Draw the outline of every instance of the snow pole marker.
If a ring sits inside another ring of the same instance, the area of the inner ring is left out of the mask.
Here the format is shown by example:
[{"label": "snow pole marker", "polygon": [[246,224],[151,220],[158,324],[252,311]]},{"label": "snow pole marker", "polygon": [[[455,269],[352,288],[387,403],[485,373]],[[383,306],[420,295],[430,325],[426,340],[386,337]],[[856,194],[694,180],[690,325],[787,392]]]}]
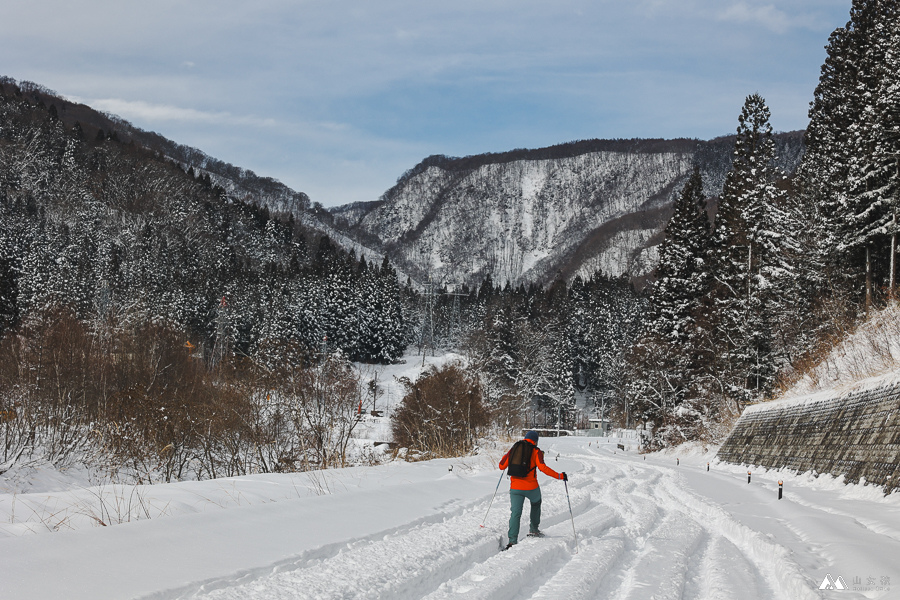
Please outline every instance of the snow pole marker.
[{"label": "snow pole marker", "polygon": [[487,516],[491,507],[497,492],[499,488],[500,483],[502,482],[503,476],[505,472],[504,468],[501,472],[500,478],[498,481],[497,488],[496,486],[494,494],[492,497],[482,523],[479,527],[484,528]]},{"label": "snow pole marker", "polygon": [[573,529],[574,543],[575,541],[574,549],[575,553],[578,553],[577,540],[577,534],[575,529],[574,520],[567,484],[567,480],[563,478],[565,488],[568,505]]},{"label": "snow pole marker", "polygon": [[783,481],[779,479],[778,484],[778,499],[781,500],[783,496]]}]

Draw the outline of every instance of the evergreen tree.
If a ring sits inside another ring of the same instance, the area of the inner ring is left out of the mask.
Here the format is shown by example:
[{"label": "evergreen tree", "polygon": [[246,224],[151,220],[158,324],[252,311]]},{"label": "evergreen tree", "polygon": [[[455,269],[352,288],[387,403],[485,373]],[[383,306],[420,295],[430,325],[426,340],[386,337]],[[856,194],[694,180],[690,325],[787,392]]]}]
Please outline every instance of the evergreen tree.
[{"label": "evergreen tree", "polygon": [[544,366],[546,374],[543,380],[544,385],[540,392],[544,409],[550,418],[550,423],[559,428],[571,428],[575,407],[575,397],[572,348],[572,343],[566,331],[565,315],[560,315],[550,327],[551,331],[550,345],[546,362]]},{"label": "evergreen tree", "polygon": [[598,272],[589,281],[592,299],[592,310],[590,344],[592,349],[591,360],[593,371],[593,403],[595,407],[609,411],[611,407],[622,411],[623,421],[633,422],[633,416],[627,400],[626,386],[627,348],[632,345],[639,334],[648,309],[646,299],[636,294],[626,275],[611,280]]},{"label": "evergreen tree", "polygon": [[19,288],[18,284],[23,233],[20,227],[16,226],[19,220],[12,211],[7,209],[8,204],[5,198],[0,197],[0,339],[6,330],[15,326],[19,318]]},{"label": "evergreen tree", "polygon": [[706,331],[707,354],[717,360],[708,364],[707,377],[713,382],[728,408],[739,413],[747,403],[770,393],[774,384],[776,360],[771,318],[779,310],[785,287],[782,281],[790,276],[789,266],[785,265],[777,206],[783,203],[782,194],[775,186],[774,147],[771,136],[770,113],[762,97],[754,93],[747,98],[740,114],[732,168],[727,175],[715,222],[710,253],[712,279],[707,312],[711,319]]},{"label": "evergreen tree", "polygon": [[574,381],[576,388],[584,393],[590,394],[593,390],[594,386],[593,368],[591,352],[591,334],[593,299],[587,286],[580,275],[576,275],[569,293],[569,305],[567,327],[571,345]]},{"label": "evergreen tree", "polygon": [[364,362],[391,363],[400,356],[405,348],[403,332],[405,327],[396,272],[385,257],[380,269],[374,266],[362,271],[358,284],[359,305],[360,307],[358,328],[360,332],[356,358]]},{"label": "evergreen tree", "polygon": [[893,3],[886,6],[886,14],[883,25],[886,31],[883,37],[884,61],[880,63],[878,89],[873,105],[872,122],[871,166],[869,172],[869,189],[868,198],[872,204],[883,207],[879,233],[890,237],[889,273],[889,294],[895,294],[898,222],[897,212],[900,207],[900,9]]},{"label": "evergreen tree", "polygon": [[378,274],[379,288],[382,297],[381,310],[381,326],[380,347],[377,359],[382,362],[393,362],[402,355],[407,345],[407,341],[405,333],[407,326],[402,302],[400,284],[396,271],[385,256]]},{"label": "evergreen tree", "polygon": [[710,243],[710,229],[705,207],[706,203],[699,167],[695,167],[691,177],[676,200],[673,215],[666,227],[664,240],[659,249],[659,262],[656,269],[656,282],[653,287],[650,304],[651,309],[648,319],[651,333],[674,347],[687,346],[693,344],[695,320],[700,298],[708,287],[708,275],[707,254]]},{"label": "evergreen tree", "polygon": [[846,209],[847,232],[843,241],[844,247],[851,250],[862,248],[864,260],[866,307],[872,303],[876,261],[883,263],[892,217],[892,199],[885,196],[885,170],[880,167],[874,153],[882,136],[877,114],[878,100],[885,75],[885,62],[890,43],[890,33],[898,17],[896,3],[890,0],[872,0],[855,3],[851,12],[857,61],[854,103],[856,110],[855,118],[849,126],[850,167],[848,175]]},{"label": "evergreen tree", "polygon": [[856,117],[853,113],[855,80],[853,37],[848,25],[832,32],[826,48],[828,55],[821,69],[820,78],[809,113],[810,122],[805,135],[806,152],[798,171],[801,194],[810,208],[809,212],[818,216],[808,224],[815,228],[822,242],[822,257],[836,278],[841,270],[836,264],[840,239],[838,233],[842,216],[841,198],[845,197],[850,160],[849,127]]},{"label": "evergreen tree", "polygon": [[890,273],[887,263],[891,265],[890,244],[894,238],[893,205],[889,172],[894,163],[884,153],[877,159],[878,148],[886,149],[890,117],[884,108],[892,102],[884,98],[891,88],[890,80],[898,74],[890,65],[892,48],[896,45],[897,4],[891,0],[854,0],[848,24],[833,33],[826,48],[828,53],[810,111],[810,122],[806,136],[807,150],[799,171],[799,180],[805,213],[811,216],[808,228],[816,232],[817,242],[811,246],[806,262],[811,272],[822,265],[822,276],[817,283],[819,294],[838,299],[852,291],[857,298],[864,288],[866,305],[870,305],[878,273]]},{"label": "evergreen tree", "polygon": [[[630,375],[629,396],[639,409],[643,417],[659,424],[672,422],[675,409],[699,398],[698,377],[707,358],[701,353],[702,339],[697,320],[701,310],[701,301],[709,286],[709,268],[707,255],[710,245],[710,229],[705,207],[700,169],[696,167],[675,203],[673,215],[666,227],[664,240],[660,247],[656,278],[650,298],[650,306],[643,332],[634,349]],[[690,417],[702,417],[705,411],[691,410]]]}]

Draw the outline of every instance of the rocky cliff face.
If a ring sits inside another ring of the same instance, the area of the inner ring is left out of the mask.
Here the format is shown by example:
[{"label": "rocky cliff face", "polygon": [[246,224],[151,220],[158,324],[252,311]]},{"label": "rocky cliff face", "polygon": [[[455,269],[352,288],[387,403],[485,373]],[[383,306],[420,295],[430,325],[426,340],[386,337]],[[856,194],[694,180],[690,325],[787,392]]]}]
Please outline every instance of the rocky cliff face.
[{"label": "rocky cliff face", "polygon": [[[334,211],[336,224],[363,243],[386,253],[393,261],[419,281],[433,280],[448,283],[477,283],[489,274],[497,284],[542,282],[600,269],[611,275],[645,276],[655,267],[656,249],[672,205],[696,160],[701,166],[710,197],[719,193],[730,163],[733,141],[723,138],[708,143],[689,140],[588,141],[545,149],[454,159],[432,156],[403,176],[377,203]],[[797,133],[778,136],[783,168],[792,172],[802,153],[802,136]]]}]

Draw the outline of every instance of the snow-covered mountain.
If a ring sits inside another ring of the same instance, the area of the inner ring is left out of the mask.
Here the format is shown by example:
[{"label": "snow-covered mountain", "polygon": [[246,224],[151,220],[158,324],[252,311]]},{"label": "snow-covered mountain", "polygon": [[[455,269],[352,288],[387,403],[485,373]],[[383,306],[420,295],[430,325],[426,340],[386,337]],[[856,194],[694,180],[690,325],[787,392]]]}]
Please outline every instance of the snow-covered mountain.
[{"label": "snow-covered mountain", "polygon": [[[336,225],[363,244],[379,250],[419,281],[433,280],[448,283],[478,283],[489,274],[496,283],[547,282],[559,276],[569,277],[602,269],[606,274],[640,276],[648,274],[656,264],[656,250],[674,201],[696,161],[701,167],[709,197],[719,194],[730,165],[734,139],[727,137],[705,142],[693,140],[591,140],[536,150],[524,150],[462,158],[431,156],[402,176],[380,201],[332,209]],[[802,132],[777,135],[781,168],[792,173],[802,155]]]},{"label": "snow-covered mountain", "polygon": [[116,115],[100,111],[66,98],[45,86],[29,81],[19,81],[0,74],[0,93],[24,95],[30,102],[51,108],[55,116],[68,130],[77,124],[85,140],[108,139],[125,144],[133,144],[146,148],[175,163],[199,178],[208,178],[210,185],[221,188],[229,198],[235,201],[264,208],[272,213],[289,213],[301,218],[305,225],[333,238],[346,250],[355,250],[355,244],[347,242],[333,232],[326,222],[318,218],[319,211],[306,194],[295,190],[272,178],[259,175],[250,170],[222,161],[196,148],[181,144],[152,131],[146,131]]}]

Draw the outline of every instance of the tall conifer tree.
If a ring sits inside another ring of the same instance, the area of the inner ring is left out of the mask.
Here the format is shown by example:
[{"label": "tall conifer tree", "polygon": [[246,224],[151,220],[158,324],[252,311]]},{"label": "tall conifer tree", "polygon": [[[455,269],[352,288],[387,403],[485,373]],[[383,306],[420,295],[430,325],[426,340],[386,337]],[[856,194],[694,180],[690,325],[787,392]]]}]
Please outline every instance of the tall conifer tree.
[{"label": "tall conifer tree", "polygon": [[740,115],[732,169],[727,175],[716,219],[710,255],[713,276],[709,312],[713,320],[709,328],[708,353],[718,359],[709,364],[708,377],[714,380],[727,406],[738,412],[750,401],[768,394],[774,383],[776,361],[771,319],[780,306],[779,292],[784,290],[779,281],[789,273],[784,263],[776,208],[781,201],[779,190],[775,187],[774,150],[769,110],[761,96],[754,94],[747,98]]},{"label": "tall conifer tree", "polygon": [[[681,430],[696,428],[706,409],[695,405],[697,376],[703,361],[697,319],[703,295],[709,287],[708,249],[711,240],[700,169],[696,167],[675,203],[673,214],[666,227],[664,240],[659,249],[659,261],[656,271],[656,280],[650,298],[650,306],[642,335],[633,352],[634,363],[631,367],[629,394],[644,416],[665,427],[674,425]],[[682,419],[673,418],[679,406]],[[681,407],[687,400],[691,406]],[[658,431],[664,437],[666,432]]]},{"label": "tall conifer tree", "polygon": [[877,149],[889,147],[890,112],[884,98],[898,72],[889,66],[896,43],[897,3],[892,0],[854,0],[847,25],[834,31],[826,48],[828,53],[810,111],[810,122],[806,135],[807,151],[799,170],[801,193],[808,213],[817,216],[810,224],[819,234],[818,250],[809,260],[826,266],[821,286],[826,293],[838,298],[854,285],[859,297],[864,288],[866,304],[870,304],[879,274],[889,273],[891,239],[894,240],[893,205],[890,168],[894,163]]},{"label": "tall conifer tree", "polygon": [[694,320],[699,304],[699,300],[708,285],[706,281],[708,274],[707,254],[710,240],[710,230],[707,216],[699,167],[695,167],[691,176],[675,203],[673,215],[666,227],[665,238],[659,249],[659,261],[656,271],[656,279],[651,298],[650,331],[675,347],[689,345],[694,334]]}]

